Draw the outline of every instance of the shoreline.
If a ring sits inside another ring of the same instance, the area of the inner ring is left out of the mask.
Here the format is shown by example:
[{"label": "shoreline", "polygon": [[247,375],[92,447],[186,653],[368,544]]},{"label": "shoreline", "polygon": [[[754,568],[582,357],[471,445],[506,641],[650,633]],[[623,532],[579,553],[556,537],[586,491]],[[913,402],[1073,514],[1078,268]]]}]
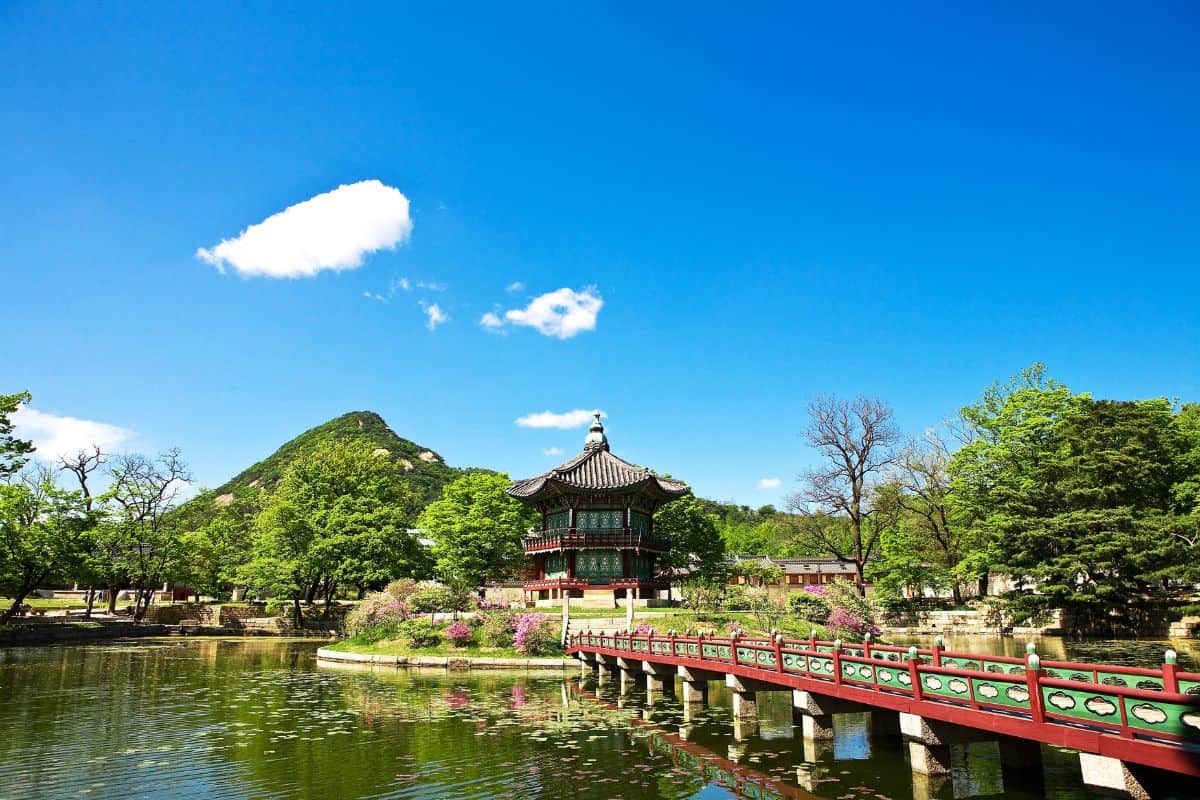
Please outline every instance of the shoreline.
[{"label": "shoreline", "polygon": [[319,648],[316,655],[318,661],[400,667],[440,667],[453,670],[498,669],[563,669],[579,665],[576,660],[568,658],[510,658],[455,656],[423,656],[364,654]]}]

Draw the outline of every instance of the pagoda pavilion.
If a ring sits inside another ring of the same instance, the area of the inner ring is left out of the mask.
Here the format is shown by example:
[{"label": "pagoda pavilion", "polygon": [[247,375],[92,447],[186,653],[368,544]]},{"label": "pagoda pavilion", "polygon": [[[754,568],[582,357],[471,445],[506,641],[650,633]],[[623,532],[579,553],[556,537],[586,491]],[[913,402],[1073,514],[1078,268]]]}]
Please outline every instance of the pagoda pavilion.
[{"label": "pagoda pavilion", "polygon": [[669,541],[655,535],[653,516],[658,507],[691,492],[687,484],[657,476],[650,470],[629,463],[612,454],[598,412],[590,427],[582,453],[542,475],[515,482],[507,490],[509,495],[539,510],[542,519],[541,528],[526,535],[522,544],[533,565],[524,587],[528,599],[548,601],[570,597],[614,607],[618,598],[649,599],[669,584],[655,577],[655,561],[669,549]]}]

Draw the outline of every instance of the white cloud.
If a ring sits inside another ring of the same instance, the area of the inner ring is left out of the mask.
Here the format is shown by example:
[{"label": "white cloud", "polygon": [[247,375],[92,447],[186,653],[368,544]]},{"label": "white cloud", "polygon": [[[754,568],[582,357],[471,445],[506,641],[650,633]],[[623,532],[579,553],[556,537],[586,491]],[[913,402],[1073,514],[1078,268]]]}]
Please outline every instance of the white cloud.
[{"label": "white cloud", "polygon": [[369,299],[375,300],[375,301],[387,303],[389,298],[379,294],[367,291],[363,291],[363,296]]},{"label": "white cloud", "polygon": [[782,482],[780,478],[776,477],[764,477],[759,480],[758,485],[758,489],[775,489],[780,487]]},{"label": "white cloud", "polygon": [[559,448],[555,446],[553,446],[543,450],[543,454],[549,456],[555,456],[562,455],[563,451]]},{"label": "white cloud", "polygon": [[134,432],[120,427],[100,422],[53,414],[22,406],[11,417],[17,438],[32,440],[37,450],[35,457],[48,462],[54,462],[61,456],[72,456],[81,450],[91,448],[94,444],[107,452],[113,451],[133,436]]},{"label": "white cloud", "polygon": [[[570,338],[581,332],[595,329],[597,316],[603,305],[603,300],[592,286],[579,291],[563,288],[535,297],[525,309],[512,309],[504,312],[504,321],[516,325],[535,328],[541,334],[562,339]],[[488,328],[498,328],[501,321],[497,314],[489,312],[481,320],[481,324]]]},{"label": "white cloud", "polygon": [[412,228],[408,199],[398,190],[374,179],[342,186],[289,207],[246,229],[233,239],[225,239],[213,248],[198,248],[195,256],[223,271],[227,264],[244,277],[261,276],[276,278],[310,277],[323,270],[345,270],[360,267],[366,254],[393,248],[409,239]]},{"label": "white cloud", "polygon": [[487,330],[494,332],[498,331],[504,324],[502,319],[495,313],[489,311],[482,315],[479,321],[480,325]]},{"label": "white cloud", "polygon": [[510,293],[515,293],[525,290],[525,285],[520,281],[516,281],[511,283],[506,287],[506,291]]},{"label": "white cloud", "polygon": [[515,420],[515,424],[520,427],[533,428],[555,428],[564,430],[581,427],[591,422],[595,411],[578,409],[565,412],[556,413],[548,411],[526,415]]},{"label": "white cloud", "polygon": [[427,317],[427,328],[431,331],[435,331],[438,326],[449,321],[450,318],[442,311],[437,303],[431,304],[427,304],[422,301],[420,304]]}]

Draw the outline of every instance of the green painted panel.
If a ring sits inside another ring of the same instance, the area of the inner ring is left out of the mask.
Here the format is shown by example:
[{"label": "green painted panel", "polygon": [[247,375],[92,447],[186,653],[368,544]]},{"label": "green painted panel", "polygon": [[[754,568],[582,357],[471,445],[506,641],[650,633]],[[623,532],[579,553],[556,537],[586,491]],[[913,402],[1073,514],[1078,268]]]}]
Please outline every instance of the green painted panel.
[{"label": "green painted panel", "polygon": [[1119,697],[1095,693],[1085,689],[1077,690],[1067,690],[1047,687],[1043,687],[1042,692],[1044,705],[1047,712],[1085,720],[1103,722],[1113,724],[1120,724]]},{"label": "green painted panel", "polygon": [[929,674],[925,674],[921,676],[922,693],[928,695],[937,695],[951,698],[969,700],[970,687],[966,680],[962,677]]},{"label": "green painted panel", "polygon": [[624,509],[595,509],[576,512],[576,527],[587,529],[624,529]]},{"label": "green painted panel", "polygon": [[716,645],[708,644],[704,644],[702,648],[703,656],[709,658],[718,658],[719,654],[719,651]]},{"label": "green painted panel", "polygon": [[545,578],[558,578],[567,576],[567,564],[565,555],[560,553],[545,556]]},{"label": "green painted panel", "polygon": [[1200,680],[1181,680],[1178,682],[1179,692],[1181,693],[1195,695],[1200,695]]},{"label": "green painted panel", "polygon": [[546,518],[546,528],[549,530],[569,527],[569,515],[567,511],[549,513]]},{"label": "green painted panel", "polygon": [[1012,683],[973,678],[972,681],[977,701],[1028,709],[1030,706],[1028,689],[1025,684]]}]

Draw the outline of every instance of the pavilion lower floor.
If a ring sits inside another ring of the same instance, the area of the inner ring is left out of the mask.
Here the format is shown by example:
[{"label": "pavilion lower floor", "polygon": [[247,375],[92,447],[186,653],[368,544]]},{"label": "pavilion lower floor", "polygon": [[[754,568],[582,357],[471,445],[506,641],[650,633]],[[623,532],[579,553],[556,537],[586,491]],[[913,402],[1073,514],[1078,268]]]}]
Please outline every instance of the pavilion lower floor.
[{"label": "pavilion lower floor", "polygon": [[524,585],[526,601],[539,606],[558,606],[566,599],[575,607],[615,608],[624,607],[630,602],[642,607],[670,604],[670,591],[668,582],[654,579],[634,578],[623,578],[604,583],[595,583],[582,579],[559,578],[527,581]]}]

